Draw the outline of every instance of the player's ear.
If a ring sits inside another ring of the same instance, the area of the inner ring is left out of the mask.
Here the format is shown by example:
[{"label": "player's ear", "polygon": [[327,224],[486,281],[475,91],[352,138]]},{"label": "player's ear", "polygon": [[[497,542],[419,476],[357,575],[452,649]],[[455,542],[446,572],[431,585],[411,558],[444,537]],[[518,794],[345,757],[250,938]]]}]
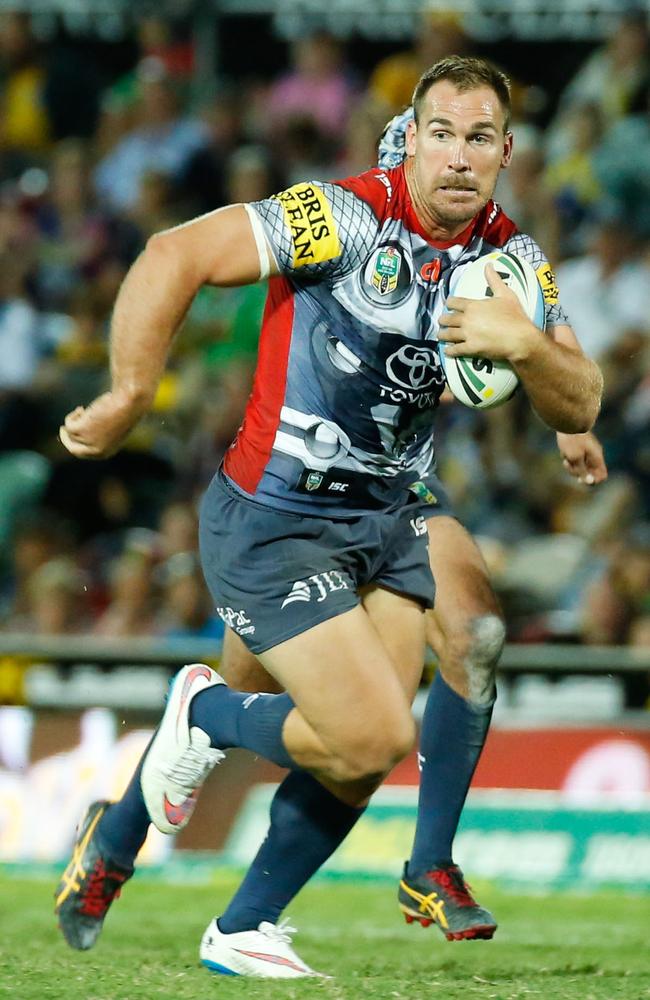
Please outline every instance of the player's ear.
[{"label": "player's ear", "polygon": [[407,122],[405,136],[405,148],[407,156],[413,156],[415,153],[415,143],[417,128],[417,126],[414,119],[411,119]]},{"label": "player's ear", "polygon": [[502,168],[508,167],[512,159],[513,143],[513,133],[509,131],[505,133],[504,139],[503,150],[501,165]]}]

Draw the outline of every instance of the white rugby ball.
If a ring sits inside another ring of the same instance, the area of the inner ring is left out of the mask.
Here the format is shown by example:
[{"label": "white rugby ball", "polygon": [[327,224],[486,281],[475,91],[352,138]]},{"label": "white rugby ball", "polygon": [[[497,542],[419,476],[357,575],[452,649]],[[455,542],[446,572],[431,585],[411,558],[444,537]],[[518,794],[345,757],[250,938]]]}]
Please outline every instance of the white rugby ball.
[{"label": "white rugby ball", "polygon": [[[485,272],[486,264],[491,263],[504,281],[517,295],[528,317],[543,331],[545,327],[545,307],[542,289],[532,264],[515,254],[502,251],[493,251],[457,268],[452,274],[449,287],[449,296],[479,299],[493,296]],[[445,357],[445,343],[439,342],[438,348],[447,383],[454,397],[468,407],[486,409],[499,406],[511,398],[519,383],[519,378],[507,361],[473,357]]]}]

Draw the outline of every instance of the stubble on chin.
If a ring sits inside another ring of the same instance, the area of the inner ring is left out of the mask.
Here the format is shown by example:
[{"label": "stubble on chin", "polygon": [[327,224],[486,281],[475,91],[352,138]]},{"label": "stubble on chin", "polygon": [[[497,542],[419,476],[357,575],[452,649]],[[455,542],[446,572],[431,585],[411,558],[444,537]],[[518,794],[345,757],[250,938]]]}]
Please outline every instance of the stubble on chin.
[{"label": "stubble on chin", "polygon": [[428,205],[429,210],[443,225],[450,226],[456,226],[469,223],[481,210],[484,204],[477,201],[472,209],[468,206],[458,206],[455,209],[449,205],[441,204],[434,197]]}]

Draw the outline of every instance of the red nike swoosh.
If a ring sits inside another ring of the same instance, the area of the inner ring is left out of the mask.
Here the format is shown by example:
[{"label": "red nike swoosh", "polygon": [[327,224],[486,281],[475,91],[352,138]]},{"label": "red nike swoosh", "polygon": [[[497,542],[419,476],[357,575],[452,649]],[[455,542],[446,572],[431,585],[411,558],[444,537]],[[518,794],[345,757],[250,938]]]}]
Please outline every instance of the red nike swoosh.
[{"label": "red nike swoosh", "polygon": [[194,681],[199,677],[204,677],[208,680],[211,680],[212,672],[210,668],[204,665],[198,665],[190,671],[186,677],[182,689],[177,716],[177,722],[181,715],[191,687]]},{"label": "red nike swoosh", "polygon": [[307,972],[307,968],[298,965],[289,959],[280,956],[269,954],[250,951],[239,949],[234,949],[238,952],[243,955],[275,964],[292,968],[299,972]]},{"label": "red nike swoosh", "polygon": [[192,812],[196,803],[197,793],[196,791],[181,803],[176,805],[171,803],[165,794],[163,798],[163,805],[165,816],[172,825],[177,826],[182,824]]}]

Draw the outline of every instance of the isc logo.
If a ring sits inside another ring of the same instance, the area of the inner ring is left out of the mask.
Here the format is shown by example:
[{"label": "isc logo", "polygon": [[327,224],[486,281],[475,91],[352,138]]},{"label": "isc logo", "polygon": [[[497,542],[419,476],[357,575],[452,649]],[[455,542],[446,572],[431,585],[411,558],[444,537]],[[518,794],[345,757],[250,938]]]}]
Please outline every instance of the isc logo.
[{"label": "isc logo", "polygon": [[419,516],[410,519],[410,524],[416,536],[421,536],[427,534],[427,529],[425,520],[423,516],[419,514]]},{"label": "isc logo", "polygon": [[348,489],[349,484],[340,482],[332,482],[327,487],[329,491],[333,491],[344,492]]}]

